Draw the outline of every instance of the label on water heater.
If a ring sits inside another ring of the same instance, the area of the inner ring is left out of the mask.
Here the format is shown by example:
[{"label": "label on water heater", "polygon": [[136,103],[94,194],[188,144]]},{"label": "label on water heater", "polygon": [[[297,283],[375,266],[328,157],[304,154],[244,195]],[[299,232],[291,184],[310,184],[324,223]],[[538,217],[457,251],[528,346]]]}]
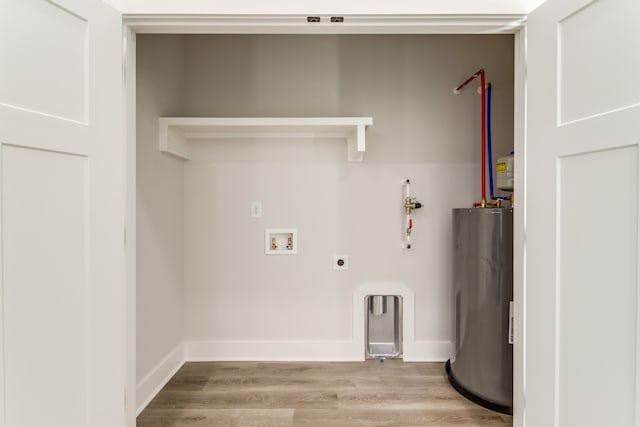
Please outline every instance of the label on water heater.
[{"label": "label on water heater", "polygon": [[500,189],[506,191],[513,191],[514,185],[514,155],[509,155],[498,159],[496,167],[496,186]]}]

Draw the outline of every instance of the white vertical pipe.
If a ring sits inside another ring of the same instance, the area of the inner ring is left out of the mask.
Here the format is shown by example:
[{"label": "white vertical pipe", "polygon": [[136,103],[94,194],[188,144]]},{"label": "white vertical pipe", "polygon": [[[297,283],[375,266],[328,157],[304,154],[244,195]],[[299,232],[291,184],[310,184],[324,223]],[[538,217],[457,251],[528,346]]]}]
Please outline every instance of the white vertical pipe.
[{"label": "white vertical pipe", "polygon": [[[403,247],[407,249],[410,248],[411,240],[410,235],[407,231],[409,228],[411,220],[411,218],[410,214],[405,214],[405,231],[404,229],[405,236],[405,240],[403,244]],[[407,200],[406,199],[410,199],[410,181],[411,180],[407,179],[403,182],[405,183],[405,201]]]}]

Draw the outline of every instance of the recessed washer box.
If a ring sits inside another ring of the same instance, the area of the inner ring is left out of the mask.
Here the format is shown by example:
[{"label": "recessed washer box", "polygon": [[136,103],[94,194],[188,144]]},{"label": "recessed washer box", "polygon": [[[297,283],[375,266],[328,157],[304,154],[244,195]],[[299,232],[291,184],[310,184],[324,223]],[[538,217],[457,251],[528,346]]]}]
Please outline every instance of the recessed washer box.
[{"label": "recessed washer box", "polygon": [[265,229],[265,254],[270,255],[292,255],[297,253],[297,229]]}]

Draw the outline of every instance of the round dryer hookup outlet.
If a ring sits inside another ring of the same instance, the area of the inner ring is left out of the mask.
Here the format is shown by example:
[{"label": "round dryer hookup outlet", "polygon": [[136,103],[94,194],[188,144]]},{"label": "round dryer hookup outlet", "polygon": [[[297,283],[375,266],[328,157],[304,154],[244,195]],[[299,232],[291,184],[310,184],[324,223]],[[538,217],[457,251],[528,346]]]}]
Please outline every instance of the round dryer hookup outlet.
[{"label": "round dryer hookup outlet", "polygon": [[333,256],[333,266],[334,270],[348,270],[349,268],[349,259],[348,255],[345,255],[337,254]]}]

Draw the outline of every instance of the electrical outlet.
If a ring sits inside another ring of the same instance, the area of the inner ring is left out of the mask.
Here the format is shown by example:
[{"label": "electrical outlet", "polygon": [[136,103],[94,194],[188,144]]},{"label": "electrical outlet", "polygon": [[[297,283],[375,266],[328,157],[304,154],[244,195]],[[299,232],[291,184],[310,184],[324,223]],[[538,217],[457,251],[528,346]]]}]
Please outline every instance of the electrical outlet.
[{"label": "electrical outlet", "polygon": [[348,270],[349,268],[349,259],[348,255],[341,254],[337,254],[333,256],[333,268],[336,270]]},{"label": "electrical outlet", "polygon": [[251,217],[254,218],[261,218],[262,216],[262,203],[259,201],[252,201],[251,204]]}]

